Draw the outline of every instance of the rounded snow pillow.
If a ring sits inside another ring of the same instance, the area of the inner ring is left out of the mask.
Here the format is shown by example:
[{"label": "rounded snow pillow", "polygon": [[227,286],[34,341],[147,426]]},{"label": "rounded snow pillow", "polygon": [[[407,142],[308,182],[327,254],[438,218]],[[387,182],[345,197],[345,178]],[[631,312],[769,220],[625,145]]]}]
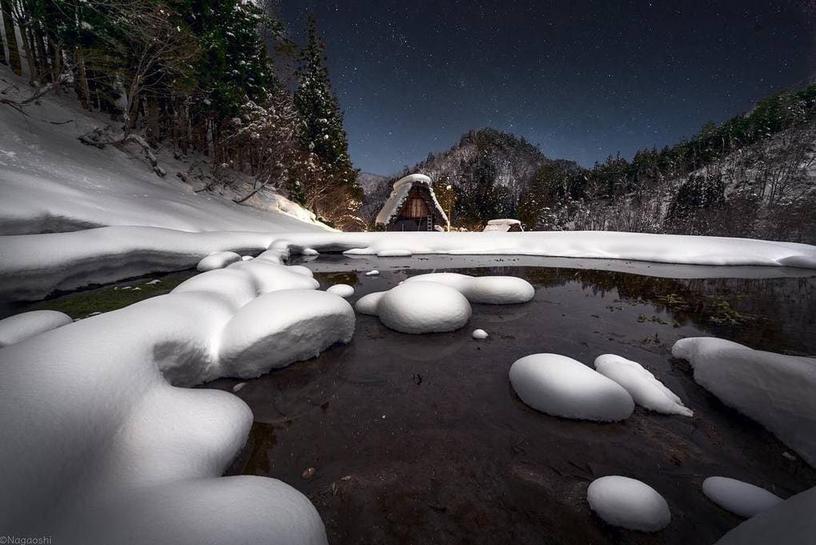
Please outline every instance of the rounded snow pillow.
[{"label": "rounded snow pillow", "polygon": [[242,257],[237,253],[230,251],[225,251],[221,252],[216,252],[209,255],[200,260],[197,266],[197,270],[200,272],[204,272],[223,268],[231,264],[242,260]]},{"label": "rounded snow pillow", "polygon": [[72,323],[72,318],[66,314],[61,312],[50,310],[38,310],[21,313],[0,320],[0,347],[6,346],[20,342],[28,338],[70,323]]},{"label": "rounded snow pillow", "polygon": [[294,362],[316,357],[322,351],[336,342],[349,342],[354,333],[355,315],[350,304],[338,296],[320,291],[295,289],[275,291],[258,297],[241,308],[222,330],[219,352],[219,364],[223,367],[222,376],[249,378],[257,377],[272,368],[284,367]]},{"label": "rounded snow pillow", "polygon": [[326,291],[332,293],[341,297],[346,298],[353,296],[355,291],[353,287],[347,284],[336,284],[329,287]]},{"label": "rounded snow pillow", "polygon": [[459,291],[441,284],[430,282],[407,282],[393,288],[384,294],[377,305],[377,312],[382,323],[390,328],[404,333],[417,334],[454,331],[464,326],[470,318],[472,310],[468,301]]},{"label": "rounded snow pillow", "polygon": [[569,418],[608,422],[622,420],[630,416],[634,409],[634,403],[630,394],[618,384],[572,358],[556,354],[534,354],[522,358],[513,363],[509,372],[510,381],[515,391],[524,403],[537,410],[551,415]]},{"label": "rounded snow pillow", "polygon": [[382,291],[380,292],[374,292],[361,297],[355,304],[355,310],[362,314],[377,316],[377,309],[380,299],[388,292]]},{"label": "rounded snow pillow", "polygon": [[429,273],[408,278],[406,282],[416,281],[425,282],[434,282],[444,284],[458,290],[472,303],[497,304],[514,304],[528,302],[534,297],[535,291],[532,285],[524,279],[510,276],[492,276],[474,277],[458,273]]},{"label": "rounded snow pillow", "polygon": [[740,516],[748,518],[770,509],[783,501],[780,497],[760,487],[734,479],[718,476],[706,478],[702,486],[704,494],[712,501],[724,509]]},{"label": "rounded snow pillow", "polygon": [[609,524],[633,530],[638,530],[646,532],[656,532],[669,525],[671,518],[669,507],[664,498],[655,490],[641,481],[621,476],[607,476],[595,480],[589,486],[587,492],[587,499],[592,510],[602,519]]}]

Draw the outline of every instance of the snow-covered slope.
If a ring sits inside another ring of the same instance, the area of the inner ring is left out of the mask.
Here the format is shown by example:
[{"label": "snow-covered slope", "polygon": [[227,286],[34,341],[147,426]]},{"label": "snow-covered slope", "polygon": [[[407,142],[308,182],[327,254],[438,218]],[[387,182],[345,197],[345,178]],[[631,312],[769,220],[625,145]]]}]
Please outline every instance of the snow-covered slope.
[{"label": "snow-covered slope", "polygon": [[[97,127],[112,123],[103,115],[94,115],[80,110],[71,96],[47,95],[36,103],[25,106],[28,117],[7,105],[0,104],[0,235],[66,231],[110,225],[150,226],[189,231],[228,231],[233,230],[270,232],[320,230],[322,226],[298,220],[294,216],[308,218],[310,214],[278,195],[273,202],[254,202],[259,206],[289,211],[292,215],[235,204],[229,200],[203,192],[195,193],[192,187],[176,177],[176,172],[187,172],[189,164],[173,157],[171,153],[159,153],[160,165],[167,170],[167,176],[161,179],[139,155],[132,155],[109,145],[102,149],[82,144],[77,137]],[[4,68],[0,68],[0,82],[4,87],[13,85],[4,98],[18,100],[29,97],[31,89]]]}]

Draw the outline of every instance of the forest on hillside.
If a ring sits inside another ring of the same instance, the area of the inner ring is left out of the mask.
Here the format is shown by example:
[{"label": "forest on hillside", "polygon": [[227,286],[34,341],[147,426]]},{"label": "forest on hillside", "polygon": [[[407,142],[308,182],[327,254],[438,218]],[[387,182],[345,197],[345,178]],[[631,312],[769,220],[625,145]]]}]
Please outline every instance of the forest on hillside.
[{"label": "forest on hillside", "polygon": [[[99,146],[138,142],[160,176],[166,174],[156,162],[153,150],[160,146],[169,147],[177,154],[202,156],[209,163],[217,184],[220,173],[237,172],[253,178],[253,189],[236,199],[240,203],[260,190],[271,186],[315,212],[324,221],[345,229],[360,228],[357,216],[361,194],[349,154],[342,113],[331,87],[324,52],[315,21],[310,17],[306,45],[300,49],[290,40],[270,1],[257,3],[240,0],[1,0],[0,63],[6,64],[18,75],[27,75],[33,88],[30,98],[20,101],[0,98],[3,104],[26,114],[28,106],[46,93],[73,94],[85,109],[110,115],[113,125],[84,136],[82,141]],[[291,82],[285,69],[293,64],[296,68]]]}]

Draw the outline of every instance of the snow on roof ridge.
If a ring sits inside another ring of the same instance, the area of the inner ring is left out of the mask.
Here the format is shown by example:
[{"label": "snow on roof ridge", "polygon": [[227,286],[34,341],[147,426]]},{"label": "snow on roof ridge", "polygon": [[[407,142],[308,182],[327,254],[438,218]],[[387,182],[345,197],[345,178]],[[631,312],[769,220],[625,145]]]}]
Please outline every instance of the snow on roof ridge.
[{"label": "snow on roof ridge", "polygon": [[414,183],[420,183],[426,185],[430,191],[432,202],[436,210],[441,216],[446,224],[450,223],[448,218],[444,210],[436,198],[432,185],[432,181],[430,177],[424,174],[418,173],[414,173],[403,177],[394,182],[392,191],[375,220],[375,225],[386,225],[391,222],[394,216],[398,214],[408,196],[411,189]]}]

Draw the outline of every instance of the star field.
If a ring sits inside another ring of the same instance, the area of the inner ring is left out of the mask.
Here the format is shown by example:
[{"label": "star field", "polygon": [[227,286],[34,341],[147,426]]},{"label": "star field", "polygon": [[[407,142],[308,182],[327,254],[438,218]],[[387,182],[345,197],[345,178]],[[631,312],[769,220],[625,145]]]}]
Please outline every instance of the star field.
[{"label": "star field", "polygon": [[466,130],[488,126],[515,133],[540,146],[547,156],[573,159],[586,166],[619,152],[628,159],[639,148],[671,144],[698,131],[708,121],[718,122],[748,110],[758,100],[774,92],[809,82],[816,73],[816,4],[812,1],[669,1],[421,0],[281,0],[280,12],[295,41],[301,39],[307,13],[314,13],[327,47],[330,76],[344,112],[352,159],[363,171],[391,174],[455,143]]}]

